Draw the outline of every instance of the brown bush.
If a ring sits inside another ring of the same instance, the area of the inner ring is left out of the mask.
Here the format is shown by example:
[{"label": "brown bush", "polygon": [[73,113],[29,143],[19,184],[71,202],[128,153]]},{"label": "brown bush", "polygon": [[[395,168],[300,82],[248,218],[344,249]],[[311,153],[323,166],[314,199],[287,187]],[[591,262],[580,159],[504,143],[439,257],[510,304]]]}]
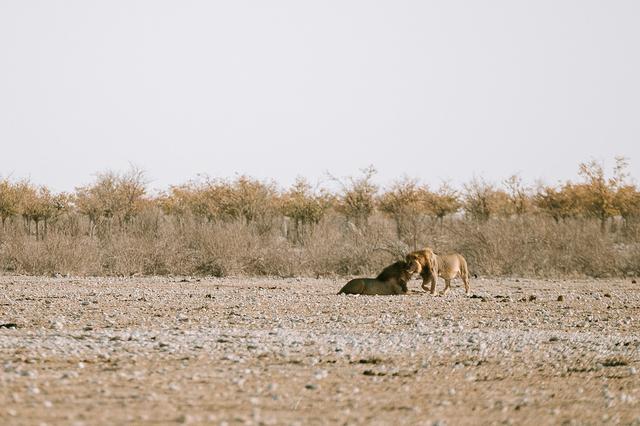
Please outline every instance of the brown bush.
[{"label": "brown bush", "polygon": [[436,192],[430,195],[429,204],[429,210],[440,222],[442,225],[443,220],[446,216],[454,214],[458,212],[462,206],[462,202],[460,200],[458,192],[452,188],[447,183],[443,183]]},{"label": "brown bush", "polygon": [[614,204],[615,208],[625,220],[636,219],[640,217],[640,193],[633,185],[625,185],[617,190],[614,199]]},{"label": "brown bush", "polygon": [[593,216],[600,221],[601,228],[604,230],[607,220],[619,213],[615,205],[615,194],[618,188],[623,182],[624,176],[625,160],[621,158],[617,159],[616,175],[608,179],[606,178],[603,165],[595,161],[580,164],[579,169],[579,174],[583,177],[584,181],[583,185],[578,186],[580,203],[585,214]]},{"label": "brown bush", "polygon": [[2,223],[2,229],[5,230],[6,228],[5,224],[8,219],[19,213],[20,201],[20,192],[16,185],[7,178],[0,180],[0,219]]},{"label": "brown bush", "polygon": [[531,212],[532,212],[533,204],[531,190],[524,185],[520,176],[516,175],[513,175],[504,181],[504,186],[506,187],[508,207],[507,211],[516,215],[517,216],[522,216]]},{"label": "brown bush", "polygon": [[158,203],[165,212],[176,217],[181,220],[188,212],[198,219],[205,219],[209,222],[226,222],[241,221],[246,224],[256,225],[263,232],[267,232],[271,229],[278,210],[278,194],[275,184],[270,182],[264,182],[245,176],[240,176],[232,181],[220,179],[207,179],[201,183],[192,182],[184,185],[170,187],[170,192],[159,195]]},{"label": "brown bush", "polygon": [[557,222],[569,218],[574,218],[580,216],[582,209],[580,202],[580,196],[576,187],[570,183],[566,183],[561,188],[557,188],[550,186],[543,186],[539,188],[534,198],[534,205],[543,212],[548,214]]},{"label": "brown bush", "polygon": [[102,238],[110,236],[116,231],[122,231],[128,225],[138,212],[144,202],[147,184],[142,170],[132,167],[127,173],[119,174],[110,171],[98,174],[95,182],[91,185],[77,188],[73,201],[78,211],[89,219],[89,235],[93,238],[96,228]]},{"label": "brown bush", "polygon": [[373,166],[361,170],[362,175],[356,178],[352,177],[347,178],[346,183],[339,179],[332,177],[333,180],[339,184],[341,188],[337,201],[337,210],[340,212],[359,229],[363,229],[368,225],[368,221],[375,209],[376,199],[378,188],[373,182],[373,178],[377,172]]},{"label": "brown bush", "polygon": [[379,197],[378,202],[378,209],[392,218],[396,225],[396,231],[398,238],[403,239],[405,236],[415,234],[416,229],[420,228],[421,219],[426,215],[431,195],[430,191],[426,185],[420,185],[416,179],[404,178],[405,179],[393,183],[390,188]]},{"label": "brown bush", "polygon": [[334,203],[334,197],[326,191],[314,191],[306,179],[302,178],[298,178],[292,187],[283,194],[280,199],[280,210],[282,214],[293,222],[293,232],[289,232],[288,227],[285,231],[286,236],[293,235],[293,241],[300,243],[305,235],[311,232],[324,216],[328,210]]},{"label": "brown bush", "polygon": [[464,185],[464,197],[463,208],[467,216],[472,219],[479,221],[485,221],[493,217],[499,216],[506,217],[512,214],[509,198],[506,192],[496,188],[493,184],[487,182],[480,178],[474,178],[472,181]]}]

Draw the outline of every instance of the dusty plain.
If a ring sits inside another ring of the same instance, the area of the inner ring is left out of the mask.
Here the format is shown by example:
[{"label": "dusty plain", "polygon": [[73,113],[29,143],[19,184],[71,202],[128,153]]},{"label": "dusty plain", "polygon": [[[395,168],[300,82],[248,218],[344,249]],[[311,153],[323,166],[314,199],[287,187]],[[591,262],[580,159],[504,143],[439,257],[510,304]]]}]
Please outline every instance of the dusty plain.
[{"label": "dusty plain", "polygon": [[640,424],[640,287],[629,279],[593,280],[548,280],[485,278],[472,279],[472,297],[465,297],[459,281],[446,297],[434,297],[422,291],[417,280],[411,282],[408,296],[339,296],[335,294],[347,279],[271,278],[56,278],[0,276],[0,425],[177,424],[447,424]]}]

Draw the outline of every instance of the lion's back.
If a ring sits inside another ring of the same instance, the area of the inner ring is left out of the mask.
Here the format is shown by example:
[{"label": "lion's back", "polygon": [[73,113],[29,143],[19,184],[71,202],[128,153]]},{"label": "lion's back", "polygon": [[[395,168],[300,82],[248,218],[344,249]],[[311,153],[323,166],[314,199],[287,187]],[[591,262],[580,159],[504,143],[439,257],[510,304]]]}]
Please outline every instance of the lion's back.
[{"label": "lion's back", "polygon": [[381,272],[375,279],[383,282],[392,280],[403,281],[408,281],[411,275],[407,276],[407,263],[404,261],[397,261],[392,264],[384,268]]},{"label": "lion's back", "polygon": [[337,294],[350,294],[373,295],[389,295],[402,294],[403,290],[401,287],[392,283],[384,282],[377,279],[369,278],[357,278],[348,282]]},{"label": "lion's back", "polygon": [[461,254],[455,253],[440,255],[439,257],[441,261],[441,268],[439,272],[440,275],[446,278],[452,278],[459,274],[466,274],[467,266],[466,260]]}]

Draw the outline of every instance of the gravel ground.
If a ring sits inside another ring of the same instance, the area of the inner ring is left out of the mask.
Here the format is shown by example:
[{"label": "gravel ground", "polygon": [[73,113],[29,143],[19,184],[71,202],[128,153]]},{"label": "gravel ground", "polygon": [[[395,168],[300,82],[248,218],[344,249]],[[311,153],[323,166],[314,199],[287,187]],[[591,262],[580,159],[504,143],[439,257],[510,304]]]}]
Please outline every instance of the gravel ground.
[{"label": "gravel ground", "polygon": [[447,297],[433,297],[420,290],[418,280],[412,282],[407,296],[340,296],[334,295],[347,280],[243,278],[209,279],[151,278],[52,278],[0,276],[0,424],[169,424],[173,423],[244,424],[534,424],[640,424],[640,287],[629,280],[547,280],[478,278],[472,281],[473,297],[465,297],[459,281]]}]

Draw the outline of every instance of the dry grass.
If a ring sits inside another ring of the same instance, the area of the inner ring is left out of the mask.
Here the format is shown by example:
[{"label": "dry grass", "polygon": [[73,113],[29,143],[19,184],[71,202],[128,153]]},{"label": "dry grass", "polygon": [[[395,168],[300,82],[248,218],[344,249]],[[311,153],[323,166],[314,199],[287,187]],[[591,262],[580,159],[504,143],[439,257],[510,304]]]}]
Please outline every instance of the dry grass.
[{"label": "dry grass", "polygon": [[365,228],[359,228],[337,213],[327,214],[317,225],[309,226],[300,238],[288,238],[283,218],[275,219],[267,232],[261,226],[243,221],[208,222],[189,217],[179,220],[154,209],[122,229],[92,237],[81,231],[89,227],[84,218],[67,218],[64,226],[51,226],[45,238],[36,239],[25,231],[18,220],[11,222],[5,231],[0,231],[0,269],[10,272],[43,275],[57,273],[77,275],[196,275],[219,276],[239,275],[306,276],[361,275],[375,273],[413,248],[430,246],[441,252],[456,251],[464,254],[469,262],[472,273],[484,275],[553,276],[581,276],[602,277],[640,274],[640,246],[637,242],[638,226],[610,226],[610,231],[603,233],[597,221],[578,219],[557,222],[552,219],[535,215],[509,219],[496,218],[480,222],[458,218],[447,218],[443,221],[424,218],[414,232],[402,239],[398,238],[394,221],[379,213],[374,214]]}]

